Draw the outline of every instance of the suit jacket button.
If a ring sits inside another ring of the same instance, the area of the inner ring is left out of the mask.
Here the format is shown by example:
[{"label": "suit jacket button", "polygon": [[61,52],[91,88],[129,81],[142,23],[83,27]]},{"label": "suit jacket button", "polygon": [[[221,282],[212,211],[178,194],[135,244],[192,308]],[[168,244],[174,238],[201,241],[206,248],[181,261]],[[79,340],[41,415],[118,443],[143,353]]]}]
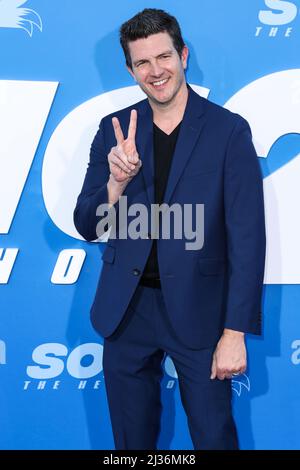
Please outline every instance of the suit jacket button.
[{"label": "suit jacket button", "polygon": [[140,274],[140,270],[138,269],[134,269],[133,272],[134,275],[137,276]]}]

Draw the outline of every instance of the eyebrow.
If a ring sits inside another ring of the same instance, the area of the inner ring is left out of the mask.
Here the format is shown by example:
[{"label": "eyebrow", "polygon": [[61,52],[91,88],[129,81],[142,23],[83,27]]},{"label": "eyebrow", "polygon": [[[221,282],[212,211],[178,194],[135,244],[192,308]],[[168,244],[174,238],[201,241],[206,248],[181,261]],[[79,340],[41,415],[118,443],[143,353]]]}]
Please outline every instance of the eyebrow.
[{"label": "eyebrow", "polygon": [[[173,53],[173,50],[169,50],[165,51],[161,53],[157,56],[154,58],[158,58],[164,55],[171,54]],[[135,66],[140,62],[142,62],[147,60],[149,59],[142,58],[140,59],[139,59],[133,62],[134,67]]]}]

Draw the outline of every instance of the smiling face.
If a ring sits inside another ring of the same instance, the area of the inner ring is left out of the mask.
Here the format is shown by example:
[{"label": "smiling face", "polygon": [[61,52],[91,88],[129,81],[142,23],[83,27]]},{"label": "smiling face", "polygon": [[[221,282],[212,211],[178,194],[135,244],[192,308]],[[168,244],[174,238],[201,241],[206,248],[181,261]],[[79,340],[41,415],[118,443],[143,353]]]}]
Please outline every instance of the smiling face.
[{"label": "smiling face", "polygon": [[129,48],[132,65],[132,70],[128,66],[128,70],[151,101],[156,105],[163,106],[172,102],[178,94],[186,85],[184,70],[187,64],[188,50],[185,45],[180,58],[173,44],[171,36],[166,32],[151,35],[146,38],[142,38],[134,41],[129,42]]}]

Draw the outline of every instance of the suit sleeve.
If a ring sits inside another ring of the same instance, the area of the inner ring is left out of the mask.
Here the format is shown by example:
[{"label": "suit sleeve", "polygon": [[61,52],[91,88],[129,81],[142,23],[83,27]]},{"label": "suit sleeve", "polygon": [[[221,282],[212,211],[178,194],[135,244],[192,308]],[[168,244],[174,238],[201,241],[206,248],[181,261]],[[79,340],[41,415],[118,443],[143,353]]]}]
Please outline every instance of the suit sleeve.
[{"label": "suit sleeve", "polygon": [[229,278],[225,326],[227,328],[248,333],[261,334],[261,298],[264,274],[265,256],[265,226],[262,176],[257,156],[252,141],[251,131],[247,121],[240,117],[230,137],[227,149],[224,172],[224,190],[225,214],[227,237],[227,247],[229,266]]},{"label": "suit sleeve", "polygon": [[[73,216],[74,223],[77,230],[87,241],[96,240],[99,236],[96,232],[97,225],[102,217],[96,215],[97,209],[100,204],[108,204],[108,197],[107,184],[110,174],[106,148],[105,149],[104,130],[104,122],[102,119],[91,146],[90,153],[90,157],[82,189],[78,197]],[[118,201],[114,206],[117,211],[118,205]],[[105,229],[108,229],[107,224]]]}]

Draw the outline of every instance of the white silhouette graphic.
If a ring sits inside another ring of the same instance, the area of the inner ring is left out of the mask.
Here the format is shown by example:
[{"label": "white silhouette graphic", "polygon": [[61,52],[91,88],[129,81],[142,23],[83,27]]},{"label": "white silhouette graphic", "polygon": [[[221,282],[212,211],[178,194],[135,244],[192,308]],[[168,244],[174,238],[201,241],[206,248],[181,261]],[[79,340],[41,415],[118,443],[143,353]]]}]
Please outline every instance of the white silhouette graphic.
[{"label": "white silhouette graphic", "polygon": [[31,9],[27,8],[18,8],[28,2],[25,0],[0,0],[0,27],[5,28],[19,28],[24,30],[32,37],[34,26],[36,26],[42,32],[42,22],[41,18],[38,13]]},{"label": "white silhouette graphic", "polygon": [[[264,191],[266,214],[267,249],[264,284],[300,284],[300,247],[299,243],[300,235],[300,220],[298,215],[300,194],[299,176],[300,168],[300,154],[296,154],[293,159],[290,155],[287,163],[279,168],[264,179]],[[300,69],[291,69],[274,73],[260,78],[252,82],[240,90],[224,106],[232,111],[240,114],[248,120],[252,129],[254,145],[259,156],[266,158],[272,148],[280,138],[289,134],[300,134]]]},{"label": "white silhouette graphic", "polygon": [[239,397],[241,396],[243,386],[249,393],[250,389],[250,381],[247,375],[243,373],[237,376],[234,376],[231,381],[232,385],[232,390],[236,392]]},{"label": "white silhouette graphic", "polygon": [[[0,235],[9,233],[31,166],[52,105],[58,84],[57,82],[18,80],[0,80],[0,124],[1,134],[0,167]],[[7,253],[6,261],[0,254],[0,284],[9,274],[12,252]],[[14,136],[23,136],[18,139]]]}]

